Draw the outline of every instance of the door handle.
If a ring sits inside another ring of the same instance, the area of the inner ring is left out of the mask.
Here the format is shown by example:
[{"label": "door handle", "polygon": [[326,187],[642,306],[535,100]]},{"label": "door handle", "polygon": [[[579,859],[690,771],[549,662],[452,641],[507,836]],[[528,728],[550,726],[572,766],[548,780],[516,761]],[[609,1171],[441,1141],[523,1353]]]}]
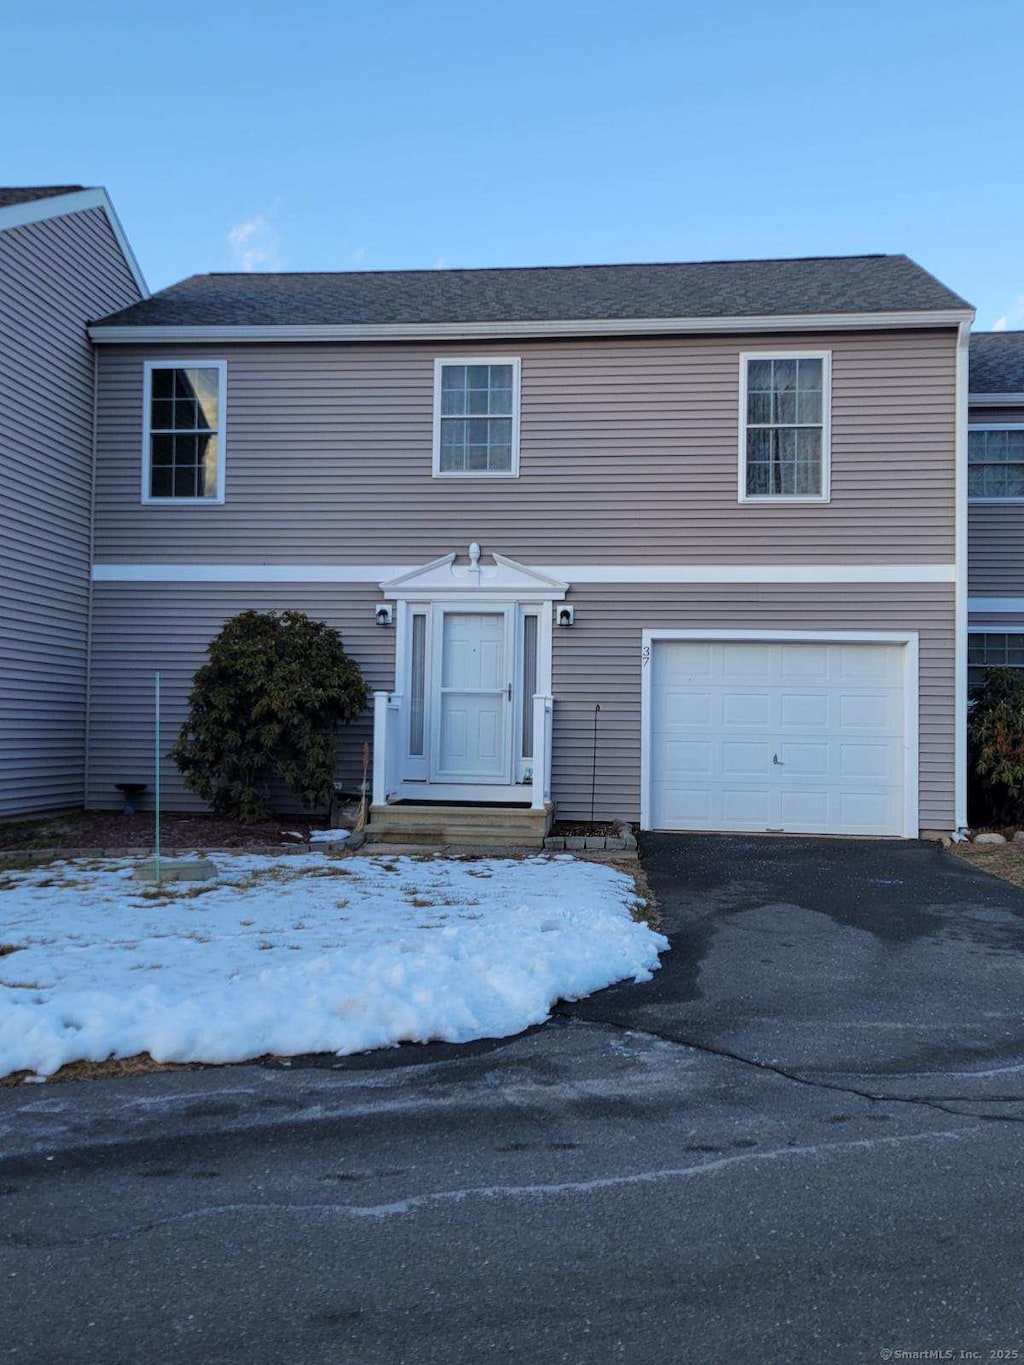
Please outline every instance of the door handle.
[{"label": "door handle", "polygon": [[786,766],[779,758],[777,753],[774,753],[772,758],[773,765],[780,766]]},{"label": "door handle", "polygon": [[507,698],[511,703],[512,697],[512,683],[510,682],[506,686]]}]

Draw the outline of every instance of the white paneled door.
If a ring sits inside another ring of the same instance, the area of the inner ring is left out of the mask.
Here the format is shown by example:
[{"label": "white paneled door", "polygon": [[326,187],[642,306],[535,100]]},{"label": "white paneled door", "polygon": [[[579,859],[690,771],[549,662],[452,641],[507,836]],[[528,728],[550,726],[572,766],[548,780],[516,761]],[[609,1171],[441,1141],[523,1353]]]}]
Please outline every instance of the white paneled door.
[{"label": "white paneled door", "polygon": [[507,783],[511,781],[512,689],[512,610],[504,607],[484,610],[437,609],[440,629],[435,630],[435,736],[431,780],[452,783]]},{"label": "white paneled door", "polygon": [[899,644],[689,640],[654,641],[650,662],[650,826],[659,829],[898,835],[905,832],[905,647]]}]

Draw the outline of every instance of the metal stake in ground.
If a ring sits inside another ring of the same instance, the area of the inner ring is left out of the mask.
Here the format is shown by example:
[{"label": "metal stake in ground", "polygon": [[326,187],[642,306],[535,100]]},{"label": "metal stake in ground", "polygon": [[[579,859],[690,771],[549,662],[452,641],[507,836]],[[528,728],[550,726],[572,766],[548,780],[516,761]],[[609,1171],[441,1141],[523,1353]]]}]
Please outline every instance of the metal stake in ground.
[{"label": "metal stake in ground", "polygon": [[161,881],[160,822],[161,788],[160,701],[161,677],[158,670],[155,674],[155,713],[154,722],[155,796],[154,827],[154,882],[159,885]]},{"label": "metal stake in ground", "polygon": [[598,716],[601,708],[598,702],[594,709],[593,734],[592,776],[590,822],[593,826],[595,819],[596,780],[597,762]]},{"label": "metal stake in ground", "polygon": [[161,836],[160,819],[161,795],[161,676],[158,670],[154,676],[154,853],[153,862],[136,865],[133,875],[137,880],[151,881],[160,886],[165,876],[168,881],[206,880],[215,877],[217,873],[216,865],[208,859],[170,860],[165,866],[161,857]]}]

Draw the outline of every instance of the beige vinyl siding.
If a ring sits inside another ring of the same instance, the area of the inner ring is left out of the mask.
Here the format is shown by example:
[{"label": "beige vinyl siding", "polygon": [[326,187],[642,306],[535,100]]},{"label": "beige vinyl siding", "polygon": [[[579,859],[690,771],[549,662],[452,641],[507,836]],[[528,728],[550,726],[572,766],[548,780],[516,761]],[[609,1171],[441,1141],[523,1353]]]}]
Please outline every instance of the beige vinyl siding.
[{"label": "beige vinyl siding", "polygon": [[[968,595],[1010,596],[1024,596],[1024,503],[970,503],[968,510]],[[1001,408],[971,407],[969,420],[972,425],[1024,425],[1024,405]]]},{"label": "beige vinyl siding", "polygon": [[92,209],[0,232],[0,469],[4,488],[0,507],[0,815],[81,804],[84,779],[87,620],[88,616],[92,463],[93,359],[85,328],[87,320],[138,300],[139,292],[102,210]]},{"label": "beige vinyl siding", "polygon": [[[376,585],[303,586],[152,584],[98,584],[94,587],[91,677],[89,807],[114,808],[124,800],[115,789],[116,782],[145,782],[151,786],[141,808],[151,809],[153,776],[154,674],[161,671],[164,754],[172,748],[185,715],[193,675],[206,660],[206,647],[227,620],[242,610],[302,610],[340,630],[348,652],[358,661],[371,688],[394,687],[394,630],[376,626],[373,613],[380,593]],[[341,729],[337,778],[354,792],[362,779],[362,745],[372,739],[372,707],[359,722]],[[169,810],[201,809],[204,803],[186,790],[172,762],[164,769],[165,806]],[[294,802],[281,801],[282,808],[294,807]]]},{"label": "beige vinyl siding", "polygon": [[[553,796],[561,818],[589,819],[594,707],[599,702],[596,815],[600,818],[639,818],[641,633],[644,628],[696,628],[917,630],[921,636],[921,826],[953,827],[953,595],[951,585],[794,585],[580,586],[571,590],[577,624],[553,633],[554,740]],[[183,717],[191,676],[203,661],[206,644],[226,618],[249,606],[264,609],[301,608],[337,627],[373,688],[394,686],[394,631],[373,624],[376,585],[325,585],[101,584],[95,587],[90,803],[101,808],[118,804],[115,781],[152,781],[152,678],[159,668],[165,683],[165,720],[168,749]],[[370,735],[369,715],[342,734],[338,777],[350,786],[361,778],[361,745]],[[196,807],[175,773],[169,770],[166,784],[168,809]]]},{"label": "beige vinyl siding", "polygon": [[642,629],[675,629],[914,630],[920,633],[920,827],[950,829],[954,826],[953,755],[954,693],[953,654],[953,590],[951,585],[882,585],[650,586],[643,588],[610,585],[574,588],[571,599],[576,609],[576,624],[569,630],[555,630],[553,671],[554,721],[553,793],[560,818],[589,819],[595,707],[598,703],[597,818],[638,818],[640,785],[641,645]]},{"label": "beige vinyl siding", "polygon": [[[468,345],[322,344],[101,348],[96,553],[100,562],[420,563],[477,539],[484,548],[530,562],[952,562],[955,330],[805,335],[576,340]],[[737,498],[739,361],[741,351],[795,349],[833,352],[832,497],[830,505],[740,505]],[[140,505],[143,360],[182,355],[228,361],[226,506],[197,508]],[[433,360],[474,354],[522,356],[521,475],[507,480],[431,478]]]}]

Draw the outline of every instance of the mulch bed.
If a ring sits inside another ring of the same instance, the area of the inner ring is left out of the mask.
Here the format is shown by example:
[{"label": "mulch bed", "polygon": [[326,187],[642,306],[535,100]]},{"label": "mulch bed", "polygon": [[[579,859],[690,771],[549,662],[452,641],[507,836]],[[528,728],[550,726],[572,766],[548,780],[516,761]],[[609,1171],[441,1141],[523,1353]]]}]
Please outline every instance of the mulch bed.
[{"label": "mulch bed", "polygon": [[555,820],[550,832],[552,837],[585,837],[589,836],[602,837],[614,837],[618,832],[618,826],[609,822],[585,822],[559,821]]},{"label": "mulch bed", "polygon": [[[154,841],[154,821],[152,813],[140,813],[130,816],[114,812],[90,812],[76,811],[58,815],[0,822],[0,851],[62,848],[103,849],[151,849]],[[292,818],[249,824],[210,815],[166,814],[161,817],[161,843],[165,848],[196,849],[253,849],[284,843],[283,831],[295,831],[307,838],[311,827],[308,820]]]}]

